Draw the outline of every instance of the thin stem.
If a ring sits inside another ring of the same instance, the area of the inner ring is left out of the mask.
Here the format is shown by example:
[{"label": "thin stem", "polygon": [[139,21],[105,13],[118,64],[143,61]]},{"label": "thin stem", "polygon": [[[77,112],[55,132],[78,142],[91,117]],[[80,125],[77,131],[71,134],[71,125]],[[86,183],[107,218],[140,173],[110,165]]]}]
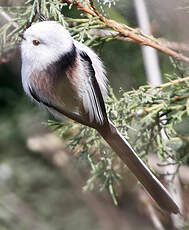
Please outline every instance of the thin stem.
[{"label": "thin stem", "polygon": [[14,22],[10,16],[4,11],[1,11],[0,14],[5,20],[9,22],[13,22],[12,25],[13,27],[17,28],[20,26],[15,22]]},{"label": "thin stem", "polygon": [[188,76],[184,78],[180,78],[175,80],[170,80],[170,82],[162,84],[158,86],[154,87],[155,88],[164,88],[177,84],[184,82],[189,81],[189,76]]}]

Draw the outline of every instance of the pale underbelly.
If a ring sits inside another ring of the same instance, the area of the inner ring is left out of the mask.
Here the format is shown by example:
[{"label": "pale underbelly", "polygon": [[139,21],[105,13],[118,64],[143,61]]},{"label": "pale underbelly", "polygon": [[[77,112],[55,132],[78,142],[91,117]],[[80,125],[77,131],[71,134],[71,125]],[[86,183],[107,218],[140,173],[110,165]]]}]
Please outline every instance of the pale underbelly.
[{"label": "pale underbelly", "polygon": [[32,77],[30,83],[39,97],[40,98],[48,103],[52,104],[53,106],[57,106],[61,109],[65,110],[69,112],[78,113],[80,112],[80,107],[82,99],[81,98],[77,92],[75,87],[70,83],[69,79],[65,77],[59,78],[54,78],[47,76],[45,76],[41,74],[40,76],[36,76],[36,75]]}]

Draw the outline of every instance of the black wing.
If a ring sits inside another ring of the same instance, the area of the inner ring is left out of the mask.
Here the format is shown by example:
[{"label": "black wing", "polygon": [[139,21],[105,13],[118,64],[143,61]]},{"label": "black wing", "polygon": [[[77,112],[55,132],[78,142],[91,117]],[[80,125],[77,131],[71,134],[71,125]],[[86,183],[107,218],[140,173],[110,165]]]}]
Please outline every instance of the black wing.
[{"label": "black wing", "polygon": [[92,62],[90,58],[87,54],[86,52],[79,50],[79,54],[81,58],[81,61],[84,62],[84,66],[86,66],[86,72],[87,78],[85,82],[85,89],[83,97],[83,103],[85,111],[89,114],[90,123],[91,122],[95,121],[101,125],[108,121],[104,102],[102,94],[98,83],[95,76],[95,70],[94,70]]}]

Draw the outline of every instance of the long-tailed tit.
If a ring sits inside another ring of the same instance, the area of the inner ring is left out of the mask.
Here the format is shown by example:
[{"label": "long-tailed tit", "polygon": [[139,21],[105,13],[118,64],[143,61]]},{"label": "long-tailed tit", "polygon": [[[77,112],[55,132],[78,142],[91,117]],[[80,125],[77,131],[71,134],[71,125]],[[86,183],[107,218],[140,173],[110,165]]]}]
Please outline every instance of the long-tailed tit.
[{"label": "long-tailed tit", "polygon": [[21,45],[22,67],[22,81],[25,93],[37,103],[43,105],[52,113],[60,117],[64,115],[80,123],[96,129],[134,174],[143,185],[160,207],[170,213],[178,213],[179,209],[165,188],[146,166],[137,155],[132,148],[110,121],[108,120],[104,103],[104,99],[107,92],[105,70],[102,63],[96,54],[89,48],[73,39],[67,30],[63,26],[56,22],[52,21],[45,21],[34,24],[23,33],[23,39]]}]

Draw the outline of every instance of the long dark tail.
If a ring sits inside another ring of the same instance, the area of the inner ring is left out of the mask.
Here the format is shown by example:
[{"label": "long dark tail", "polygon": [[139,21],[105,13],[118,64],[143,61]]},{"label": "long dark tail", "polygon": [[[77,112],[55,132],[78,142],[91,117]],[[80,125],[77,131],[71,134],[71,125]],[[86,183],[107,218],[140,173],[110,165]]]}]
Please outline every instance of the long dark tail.
[{"label": "long dark tail", "polygon": [[111,122],[110,124],[107,128],[107,126],[104,128],[98,129],[99,132],[105,140],[116,153],[128,167],[149,193],[151,196],[157,203],[160,207],[170,213],[174,213],[175,214],[179,213],[179,209],[175,202],[173,200],[170,195],[166,189],[160,182],[152,173],[138,156],[129,144],[125,139],[119,132]]}]

